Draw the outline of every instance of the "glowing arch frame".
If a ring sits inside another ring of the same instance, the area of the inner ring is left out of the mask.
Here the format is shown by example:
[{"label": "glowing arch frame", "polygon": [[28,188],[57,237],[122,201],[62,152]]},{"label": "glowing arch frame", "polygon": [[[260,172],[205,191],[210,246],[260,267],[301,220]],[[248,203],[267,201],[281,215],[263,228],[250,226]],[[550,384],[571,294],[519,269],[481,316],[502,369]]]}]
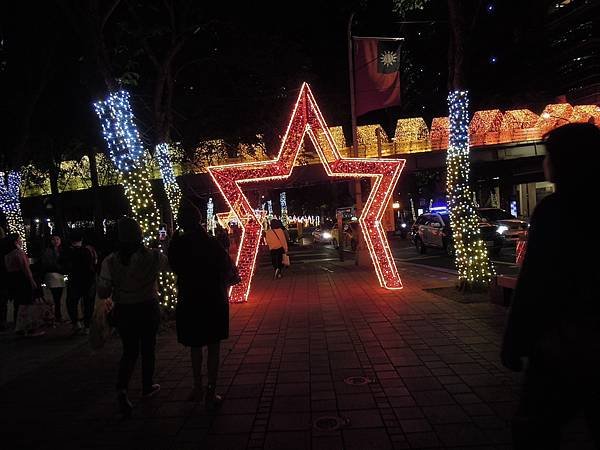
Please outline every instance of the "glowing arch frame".
[{"label": "glowing arch frame", "polygon": [[262,230],[253,210],[242,190],[241,184],[250,182],[285,179],[290,176],[301,148],[304,137],[308,134],[329,177],[371,177],[375,178],[370,194],[365,204],[359,220],[363,233],[380,285],[387,289],[402,289],[402,283],[384,231],[381,224],[381,219],[405,164],[405,160],[391,159],[343,158],[337,148],[308,84],[303,83],[277,157],[273,160],[208,167],[208,171],[230,207],[234,212],[242,225],[242,234],[236,261],[242,281],[230,289],[230,302],[246,302],[249,296]]}]

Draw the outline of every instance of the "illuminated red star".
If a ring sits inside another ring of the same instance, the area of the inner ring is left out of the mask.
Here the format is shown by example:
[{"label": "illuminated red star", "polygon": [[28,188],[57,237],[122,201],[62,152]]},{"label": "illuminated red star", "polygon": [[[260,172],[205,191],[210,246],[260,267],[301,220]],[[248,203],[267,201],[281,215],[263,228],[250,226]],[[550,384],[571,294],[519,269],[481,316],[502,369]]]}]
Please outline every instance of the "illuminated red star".
[{"label": "illuminated red star", "polygon": [[308,85],[303,83],[278,155],[275,160],[208,167],[208,170],[225,199],[240,221],[243,230],[236,261],[242,282],[232,287],[230,294],[230,302],[242,302],[247,300],[249,294],[262,232],[261,226],[241,186],[244,183],[288,178],[291,174],[305,135],[309,136],[323,164],[328,176],[335,177],[371,177],[375,179],[369,196],[359,219],[365,241],[381,286],[387,289],[401,289],[402,285],[385,233],[380,222],[405,163],[405,160],[387,159],[343,158],[336,146]]}]

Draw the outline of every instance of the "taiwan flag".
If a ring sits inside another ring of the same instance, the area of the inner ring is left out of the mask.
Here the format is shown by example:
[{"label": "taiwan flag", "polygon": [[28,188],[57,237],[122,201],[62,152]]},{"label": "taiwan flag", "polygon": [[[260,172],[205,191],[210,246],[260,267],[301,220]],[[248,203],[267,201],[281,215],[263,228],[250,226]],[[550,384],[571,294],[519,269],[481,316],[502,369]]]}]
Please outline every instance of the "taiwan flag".
[{"label": "taiwan flag", "polygon": [[371,111],[400,104],[400,77],[399,73],[400,61],[400,41],[395,39],[361,38],[354,38],[354,70],[356,115],[359,116]]}]

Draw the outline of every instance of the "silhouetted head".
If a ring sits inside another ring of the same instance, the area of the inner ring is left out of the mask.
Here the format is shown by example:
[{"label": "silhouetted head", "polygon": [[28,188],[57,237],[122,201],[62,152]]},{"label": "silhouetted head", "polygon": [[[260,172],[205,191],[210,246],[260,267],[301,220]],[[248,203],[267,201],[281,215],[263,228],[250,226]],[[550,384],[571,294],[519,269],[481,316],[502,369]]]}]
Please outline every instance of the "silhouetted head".
[{"label": "silhouetted head", "polygon": [[[600,129],[592,123],[572,123],[557,128],[547,133],[544,137],[547,155],[544,164],[544,171],[547,180],[555,183],[558,192],[573,192],[590,187],[594,184],[600,164]],[[580,195],[585,195],[583,190]]]},{"label": "silhouetted head", "polygon": [[272,229],[283,228],[281,221],[277,219],[272,219],[270,223],[270,228]]},{"label": "silhouetted head", "polygon": [[[142,243],[143,237],[142,231],[140,225],[135,219],[126,217],[119,220],[118,225],[118,239],[120,244],[129,244],[133,245]],[[81,237],[79,239],[81,242]]]},{"label": "silhouetted head", "polygon": [[81,245],[81,244],[83,240],[83,235],[81,231],[82,230],[76,229],[70,233],[70,239],[71,243],[77,245]]},{"label": "silhouetted head", "polygon": [[201,228],[202,214],[198,208],[188,199],[183,199],[180,204],[177,222],[179,226],[185,231],[197,230],[197,229]]}]

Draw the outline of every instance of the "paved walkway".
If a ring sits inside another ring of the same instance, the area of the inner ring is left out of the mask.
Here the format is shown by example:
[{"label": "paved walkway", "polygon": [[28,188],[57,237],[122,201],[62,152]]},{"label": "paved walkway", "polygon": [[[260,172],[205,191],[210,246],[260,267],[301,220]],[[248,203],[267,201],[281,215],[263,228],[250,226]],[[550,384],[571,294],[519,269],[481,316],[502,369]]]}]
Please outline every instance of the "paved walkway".
[{"label": "paved walkway", "polygon": [[[114,378],[120,346],[116,338],[95,354],[82,342],[39,366],[0,386],[0,444],[5,449],[30,448],[241,449],[350,449],[443,448],[510,449],[510,434],[507,423],[516,403],[518,379],[499,365],[497,352],[506,310],[490,303],[462,304],[433,294],[422,289],[452,285],[449,275],[410,266],[400,268],[406,287],[400,291],[386,291],[377,287],[373,273],[355,268],[351,263],[296,264],[282,280],[272,282],[267,269],[260,268],[250,302],[231,307],[231,337],[223,344],[220,389],[226,400],[218,414],[207,414],[202,405],[185,401],[191,386],[191,368],[187,351],[176,343],[172,328],[159,335],[157,378],[163,388],[158,397],[144,402],[139,400],[139,372],[132,384],[132,400],[136,402],[133,419],[121,421],[115,417]],[[576,424],[567,431],[565,448],[585,448],[586,432]],[[353,377],[366,377],[370,382],[363,385],[344,382]],[[322,431],[314,425],[318,423],[326,426]]]}]

